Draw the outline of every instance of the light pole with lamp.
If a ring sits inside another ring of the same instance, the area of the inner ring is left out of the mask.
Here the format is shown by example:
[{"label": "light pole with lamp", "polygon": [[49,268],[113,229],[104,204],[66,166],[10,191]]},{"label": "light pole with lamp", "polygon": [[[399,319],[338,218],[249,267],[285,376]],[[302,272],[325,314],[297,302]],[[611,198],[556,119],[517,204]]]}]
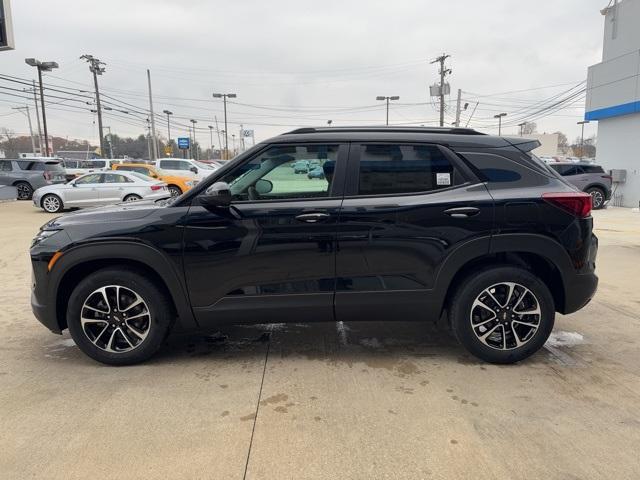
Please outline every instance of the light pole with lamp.
[{"label": "light pole with lamp", "polygon": [[217,93],[213,93],[213,98],[223,98],[224,110],[224,123],[225,129],[224,127],[225,149],[225,159],[228,159],[228,140],[227,129],[228,131],[227,122],[227,108],[226,106],[227,102],[227,98],[235,98],[238,96],[234,93],[227,93],[223,94]]},{"label": "light pole with lamp", "polygon": [[400,96],[378,96],[377,95],[376,100],[381,101],[385,101],[386,99],[386,124],[388,127],[389,123],[389,101],[392,100],[392,101],[399,100]]},{"label": "light pole with lamp", "polygon": [[56,68],[59,68],[58,63],[52,61],[42,62],[33,58],[27,58],[24,63],[37,68],[38,74],[42,113],[43,121],[44,137],[46,158],[50,156],[50,153],[48,141],[48,134],[46,118],[44,94],[43,91],[42,72],[49,72]]}]

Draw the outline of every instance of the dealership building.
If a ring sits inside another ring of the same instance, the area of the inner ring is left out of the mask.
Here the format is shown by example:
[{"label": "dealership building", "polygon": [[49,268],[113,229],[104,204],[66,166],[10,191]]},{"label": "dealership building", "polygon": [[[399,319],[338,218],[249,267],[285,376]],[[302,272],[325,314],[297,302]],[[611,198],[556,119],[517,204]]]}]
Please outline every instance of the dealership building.
[{"label": "dealership building", "polygon": [[598,122],[597,147],[597,161],[606,169],[622,170],[624,172],[614,172],[614,181],[619,180],[614,185],[616,198],[614,204],[630,207],[638,207],[640,202],[640,0],[612,0],[608,6],[600,11],[605,18],[603,53],[603,61],[588,68],[585,120]]}]

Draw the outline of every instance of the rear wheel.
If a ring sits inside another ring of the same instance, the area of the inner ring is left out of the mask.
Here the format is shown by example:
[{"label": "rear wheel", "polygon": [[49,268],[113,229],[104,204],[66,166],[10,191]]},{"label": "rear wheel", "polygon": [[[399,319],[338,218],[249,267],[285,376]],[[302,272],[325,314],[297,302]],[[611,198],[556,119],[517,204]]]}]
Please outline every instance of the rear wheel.
[{"label": "rear wheel", "polygon": [[605,193],[601,188],[597,187],[591,187],[584,192],[592,196],[592,208],[595,210],[601,209],[604,207],[605,199]]},{"label": "rear wheel", "polygon": [[171,306],[165,294],[152,282],[135,270],[111,267],[93,273],[80,282],[70,297],[67,312],[67,322],[70,333],[75,342],[84,353],[100,362],[113,365],[124,365],[138,363],[150,358],[160,347],[169,330],[173,318]]},{"label": "rear wheel", "polygon": [[46,194],[41,201],[41,206],[46,212],[51,213],[56,213],[62,211],[63,207],[63,203],[61,199],[57,195],[53,194]]},{"label": "rear wheel", "polygon": [[124,202],[133,202],[138,201],[142,199],[142,197],[136,194],[129,194],[124,198]]},{"label": "rear wheel", "polygon": [[553,329],[555,314],[553,299],[547,287],[535,275],[524,269],[505,266],[486,269],[467,278],[459,287],[450,304],[450,317],[454,332],[459,341],[474,355],[483,360],[493,363],[513,363],[526,359],[542,347]]},{"label": "rear wheel", "polygon": [[30,184],[26,182],[18,182],[14,185],[17,190],[17,196],[18,200],[30,200],[32,197],[34,191]]},{"label": "rear wheel", "polygon": [[178,186],[174,185],[169,185],[169,187],[168,188],[171,195],[171,197],[175,197],[179,196],[183,193],[181,189]]}]

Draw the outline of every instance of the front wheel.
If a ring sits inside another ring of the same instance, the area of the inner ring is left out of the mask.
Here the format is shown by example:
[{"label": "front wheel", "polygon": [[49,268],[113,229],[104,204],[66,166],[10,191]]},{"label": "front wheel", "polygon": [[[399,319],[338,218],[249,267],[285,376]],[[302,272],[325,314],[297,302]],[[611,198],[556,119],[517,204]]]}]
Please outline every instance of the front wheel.
[{"label": "front wheel", "polygon": [[460,285],[450,303],[450,318],[454,332],[459,341],[475,356],[488,362],[504,364],[517,362],[526,359],[540,349],[549,337],[554,325],[555,311],[553,299],[548,289],[540,279],[528,271],[520,268],[505,266],[485,269],[469,277]]},{"label": "front wheel", "polygon": [[110,267],[98,271],[81,280],[70,297],[67,312],[67,322],[70,334],[79,348],[90,357],[102,363],[113,365],[125,365],[138,363],[148,359],[158,351],[173,321],[172,307],[163,291],[137,271],[123,267]]},{"label": "front wheel", "polygon": [[48,194],[43,197],[41,201],[41,205],[44,210],[49,213],[57,213],[63,210],[63,203],[61,199],[57,195],[53,194]]}]

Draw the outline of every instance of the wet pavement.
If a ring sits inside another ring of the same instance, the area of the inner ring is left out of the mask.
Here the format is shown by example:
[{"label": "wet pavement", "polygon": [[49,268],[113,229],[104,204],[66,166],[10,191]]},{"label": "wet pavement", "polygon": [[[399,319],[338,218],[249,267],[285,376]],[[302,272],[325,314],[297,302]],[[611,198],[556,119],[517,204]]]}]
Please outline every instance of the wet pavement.
[{"label": "wet pavement", "polygon": [[524,363],[508,366],[487,365],[466,353],[443,325],[399,321],[304,324],[238,325],[207,334],[172,337],[158,355],[143,365],[115,368],[98,364],[85,357],[67,336],[50,335],[33,317],[28,306],[29,266],[26,254],[29,239],[47,217],[24,203],[0,204],[0,216],[11,220],[0,234],[0,323],[4,333],[0,353],[0,478],[50,478],[321,479],[428,479],[432,478],[517,479],[631,479],[640,477],[640,313],[640,298],[632,265],[640,265],[640,215],[622,208],[595,213],[600,241],[599,266],[601,286],[596,299],[578,314],[558,317],[553,335],[541,351]]}]

